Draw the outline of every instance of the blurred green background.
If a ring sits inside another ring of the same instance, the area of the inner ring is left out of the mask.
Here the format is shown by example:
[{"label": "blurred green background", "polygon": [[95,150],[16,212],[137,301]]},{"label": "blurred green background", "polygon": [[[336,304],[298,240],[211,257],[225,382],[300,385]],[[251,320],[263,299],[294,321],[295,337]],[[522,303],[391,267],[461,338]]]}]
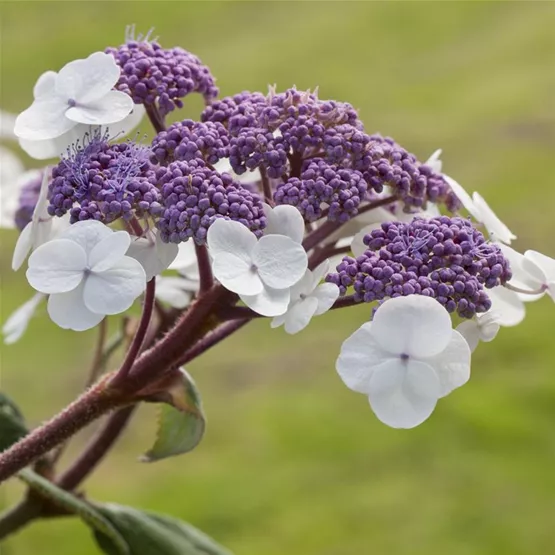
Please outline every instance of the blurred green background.
[{"label": "blurred green background", "polygon": [[[144,408],[115,450],[85,487],[91,497],[166,512],[192,522],[240,555],[331,555],[386,554],[513,555],[555,551],[555,309],[548,298],[530,306],[524,324],[502,331],[493,344],[481,344],[473,358],[473,375],[470,383],[441,401],[431,419],[413,431],[389,430],[375,419],[364,396],[347,391],[333,369],[342,341],[368,317],[368,308],[352,309],[318,317],[308,330],[292,337],[260,320],[189,366],[202,391],[209,421],[205,441],[189,455],[152,465],[139,464],[136,457],[148,447],[153,437],[153,411]],[[1,108],[16,113],[30,105],[33,84],[40,73],[123,41],[125,24],[135,23],[142,32],[154,26],[164,46],[180,45],[200,56],[216,76],[223,96],[247,89],[265,91],[268,83],[305,88],[320,86],[320,97],[350,101],[360,112],[368,131],[390,135],[423,160],[438,147],[444,148],[444,170],[471,190],[479,190],[519,237],[516,249],[534,248],[555,257],[555,31],[555,2],[115,2],[20,2],[1,3]],[[66,405],[81,388],[95,336],[58,330],[44,314],[34,320],[26,337],[16,345],[2,348],[2,385],[20,404],[34,426]],[[74,520],[35,523],[2,545],[1,555],[96,553],[86,528]],[[13,275],[9,266],[16,233],[4,231],[1,238],[2,321],[32,293],[21,273]],[[3,486],[1,505],[15,501],[22,490],[14,483]],[[199,99],[188,100],[185,115],[196,116],[202,106]],[[87,430],[68,454],[69,458],[92,431]]]}]

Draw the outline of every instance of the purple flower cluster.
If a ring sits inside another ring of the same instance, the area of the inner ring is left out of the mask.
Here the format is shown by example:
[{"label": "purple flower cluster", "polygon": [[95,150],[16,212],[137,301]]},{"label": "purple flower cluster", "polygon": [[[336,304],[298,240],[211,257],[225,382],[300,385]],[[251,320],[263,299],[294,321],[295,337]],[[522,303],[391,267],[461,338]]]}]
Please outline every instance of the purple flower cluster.
[{"label": "purple flower cluster", "polygon": [[181,99],[191,93],[196,92],[203,95],[206,103],[210,102],[218,93],[214,78],[207,67],[194,55],[179,47],[164,49],[155,41],[149,41],[147,36],[144,40],[131,40],[117,48],[110,47],[105,50],[107,54],[112,54],[121,69],[121,76],[115,88],[130,95],[136,104],[154,105],[156,101],[161,114],[165,115],[177,107],[181,108],[183,104]]},{"label": "purple flower cluster", "polygon": [[278,185],[273,198],[277,204],[289,204],[297,207],[305,219],[310,222],[319,219],[322,215],[322,205],[329,206],[328,219],[344,223],[357,213],[359,205],[367,192],[367,186],[360,172],[343,168],[320,159],[314,159],[305,162],[300,178],[292,177],[282,184]]},{"label": "purple flower cluster", "polygon": [[149,160],[151,153],[148,147],[130,142],[112,145],[107,142],[106,138],[97,135],[87,139],[83,146],[75,145],[65,158],[53,169],[53,179],[49,187],[49,200],[48,212],[54,216],[61,216],[70,211],[71,223],[82,220],[93,219],[108,223],[120,218],[128,221],[134,217],[157,216],[163,210],[160,201],[160,194],[156,186],[154,168]]},{"label": "purple flower cluster", "polygon": [[[312,221],[326,214],[329,219],[343,221],[356,215],[360,204],[371,201],[372,196],[388,187],[388,193],[396,196],[406,209],[424,208],[427,202],[444,203],[452,211],[460,206],[445,180],[392,140],[378,135],[367,135],[352,105],[331,101],[320,101],[315,93],[301,92],[293,88],[279,94],[271,89],[268,95],[244,92],[218,101],[205,109],[202,115],[202,121],[222,123],[230,133],[230,164],[237,175],[258,168],[270,179],[278,180],[274,202],[296,205],[307,220]],[[319,172],[316,185],[312,169],[305,175],[311,161],[319,165],[326,164],[327,171]],[[337,185],[337,171],[342,171],[341,186]]]},{"label": "purple flower cluster", "polygon": [[18,207],[15,213],[14,218],[15,226],[21,231],[31,220],[38,200],[43,178],[43,172],[41,171],[22,186],[18,201]]},{"label": "purple flower cluster", "polygon": [[206,167],[202,161],[194,160],[188,163],[181,161],[172,162],[166,167],[160,167],[156,173],[157,182],[160,188],[164,209],[157,223],[163,241],[177,243],[185,241],[192,237],[198,245],[205,242],[208,229],[215,219],[222,218],[234,220],[243,224],[258,236],[261,236],[266,223],[260,198],[232,180],[229,174],[220,174]]},{"label": "purple flower cluster", "polygon": [[204,123],[185,120],[173,124],[165,131],[158,133],[152,142],[153,162],[167,165],[176,160],[187,161],[195,159],[201,160],[209,164],[216,164],[220,159],[229,157],[229,139],[227,129],[219,122],[208,122]]},{"label": "purple flower cluster", "polygon": [[342,295],[353,285],[355,300],[367,302],[379,301],[392,297],[419,294],[434,297],[450,312],[456,311],[461,317],[470,318],[476,314],[489,310],[491,303],[484,289],[503,284],[511,278],[510,267],[498,246],[486,242],[483,235],[468,220],[443,216],[427,220],[417,218],[408,224],[394,222],[382,224],[381,228],[373,231],[363,239],[369,250],[357,258],[345,257],[337,268],[337,273],[328,274],[326,280],[339,286]]}]

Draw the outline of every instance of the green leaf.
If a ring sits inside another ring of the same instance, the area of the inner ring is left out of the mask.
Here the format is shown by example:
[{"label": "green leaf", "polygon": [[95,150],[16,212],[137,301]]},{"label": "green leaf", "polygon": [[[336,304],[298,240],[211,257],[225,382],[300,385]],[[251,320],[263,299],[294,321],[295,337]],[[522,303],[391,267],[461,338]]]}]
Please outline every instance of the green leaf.
[{"label": "green leaf", "polygon": [[[231,555],[231,553],[202,532],[191,525],[169,516],[140,511],[134,508],[112,504],[95,506],[108,519],[128,543],[131,555]],[[100,548],[108,555],[119,555],[119,552],[115,550],[111,539],[101,532],[95,531],[95,537]]]},{"label": "green leaf", "polygon": [[180,369],[175,380],[157,397],[164,402],[159,407],[157,434],[154,446],[140,458],[141,462],[152,462],[188,452],[198,445],[203,436],[205,428],[205,420],[200,395],[192,378],[186,371]]},{"label": "green leaf", "polygon": [[18,477],[27,484],[29,488],[40,494],[40,496],[49,500],[55,505],[71,514],[78,516],[97,533],[101,534],[105,537],[109,539],[112,549],[111,553],[115,555],[134,555],[124,538],[112,524],[96,507],[74,495],[58,487],[32,470],[28,468],[18,472]]},{"label": "green leaf", "polygon": [[0,451],[5,450],[27,434],[28,430],[25,424],[23,416],[18,407],[4,394],[0,392]]}]

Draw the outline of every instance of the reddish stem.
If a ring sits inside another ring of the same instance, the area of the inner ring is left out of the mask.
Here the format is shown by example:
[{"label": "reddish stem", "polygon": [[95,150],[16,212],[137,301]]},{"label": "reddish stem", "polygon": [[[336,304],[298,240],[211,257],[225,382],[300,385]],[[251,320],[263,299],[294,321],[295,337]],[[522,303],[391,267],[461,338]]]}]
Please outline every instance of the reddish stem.
[{"label": "reddish stem", "polygon": [[206,245],[197,245],[195,242],[195,248],[199,270],[200,284],[200,293],[202,294],[209,290],[213,286],[214,282],[209,254]]}]

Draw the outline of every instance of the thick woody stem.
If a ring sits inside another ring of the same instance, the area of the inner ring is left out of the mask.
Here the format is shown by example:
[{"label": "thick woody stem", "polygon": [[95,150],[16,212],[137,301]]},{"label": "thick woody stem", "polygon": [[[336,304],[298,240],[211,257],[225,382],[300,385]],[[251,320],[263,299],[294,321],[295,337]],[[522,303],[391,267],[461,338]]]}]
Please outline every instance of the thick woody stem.
[{"label": "thick woody stem", "polygon": [[88,390],[66,408],[42,426],[34,430],[0,454],[0,482],[5,480],[72,436],[78,431],[119,404],[119,399],[105,390],[105,384],[101,382],[94,387]]}]

